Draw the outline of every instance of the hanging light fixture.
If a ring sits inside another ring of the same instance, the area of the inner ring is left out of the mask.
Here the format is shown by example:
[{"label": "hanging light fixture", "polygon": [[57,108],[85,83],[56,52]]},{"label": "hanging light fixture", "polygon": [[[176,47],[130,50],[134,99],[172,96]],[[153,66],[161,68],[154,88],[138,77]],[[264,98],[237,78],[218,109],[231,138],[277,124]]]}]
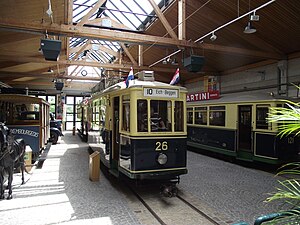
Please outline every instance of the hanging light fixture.
[{"label": "hanging light fixture", "polygon": [[256,32],[256,28],[251,24],[251,22],[250,20],[244,30],[244,33],[249,34],[251,34]]},{"label": "hanging light fixture", "polygon": [[217,37],[214,33],[213,31],[212,34],[210,38],[211,41],[214,41],[218,38]]},{"label": "hanging light fixture", "polygon": [[54,72],[51,68],[50,66],[47,72],[48,73],[53,73]]},{"label": "hanging light fixture", "polygon": [[[249,20],[247,25],[244,30],[244,33],[249,34],[255,33],[256,31],[256,30],[251,23],[252,19],[251,21],[251,15],[249,14]],[[251,9],[250,4],[251,0],[249,0],[249,11],[250,13],[250,7]],[[255,16],[255,12],[254,10],[254,14]]]},{"label": "hanging light fixture", "polygon": [[174,58],[171,63],[173,65],[178,65],[178,63],[176,59],[177,58]]},{"label": "hanging light fixture", "polygon": [[253,14],[250,15],[250,21],[259,21],[259,17],[260,19],[259,15],[256,15],[256,11],[254,11]]}]

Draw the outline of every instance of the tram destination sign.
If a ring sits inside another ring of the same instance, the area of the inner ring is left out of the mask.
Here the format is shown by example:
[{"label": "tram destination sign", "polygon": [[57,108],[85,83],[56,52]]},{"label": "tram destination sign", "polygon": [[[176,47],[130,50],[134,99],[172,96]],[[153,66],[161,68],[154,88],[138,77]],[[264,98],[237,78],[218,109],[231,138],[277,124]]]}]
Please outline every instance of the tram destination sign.
[{"label": "tram destination sign", "polygon": [[179,91],[175,89],[171,89],[157,88],[144,88],[144,96],[151,97],[156,97],[173,98],[178,98],[179,94]]}]

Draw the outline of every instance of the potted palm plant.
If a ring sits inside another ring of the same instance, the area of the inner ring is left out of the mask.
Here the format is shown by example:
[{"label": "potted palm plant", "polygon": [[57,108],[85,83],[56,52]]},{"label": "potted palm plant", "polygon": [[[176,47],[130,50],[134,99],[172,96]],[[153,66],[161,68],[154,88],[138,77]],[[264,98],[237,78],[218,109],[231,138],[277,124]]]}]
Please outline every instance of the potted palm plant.
[{"label": "potted palm plant", "polygon": [[[284,175],[290,177],[282,181],[278,181],[280,185],[277,187],[275,192],[271,194],[272,195],[265,200],[268,202],[278,200],[284,201],[290,205],[290,210],[277,213],[271,214],[270,219],[271,221],[267,224],[300,224],[300,162],[296,162],[292,163],[289,163],[279,168],[277,175]],[[286,102],[287,107],[283,108],[279,107],[274,107],[270,109],[268,120],[271,122],[276,122],[278,126],[280,132],[277,134],[281,137],[288,135],[294,135],[296,142],[298,137],[300,137],[300,103],[289,101]]]}]

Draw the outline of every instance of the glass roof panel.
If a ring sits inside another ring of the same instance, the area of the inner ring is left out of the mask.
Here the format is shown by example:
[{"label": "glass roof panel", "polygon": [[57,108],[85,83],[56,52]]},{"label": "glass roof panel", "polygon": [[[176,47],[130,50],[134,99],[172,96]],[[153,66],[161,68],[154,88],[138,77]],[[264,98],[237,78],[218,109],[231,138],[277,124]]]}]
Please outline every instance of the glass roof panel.
[{"label": "glass roof panel", "polygon": [[[114,16],[118,18],[118,21],[120,21],[125,25],[131,28],[132,29],[136,30],[137,28],[128,18],[128,14],[120,11],[122,10],[119,8],[123,5],[124,7],[124,5],[118,1],[113,1],[115,2],[109,2],[107,3],[107,7],[110,9],[114,9],[119,11],[110,11],[110,13],[114,15]],[[114,3],[118,3],[119,2],[119,4],[118,5]]]},{"label": "glass roof panel", "polygon": [[[136,16],[136,9],[140,7],[139,6],[135,4],[132,0],[122,1],[123,0],[119,0],[115,2],[114,5],[122,14],[129,22],[134,24],[135,29],[137,29],[142,22],[144,20],[139,20],[139,16],[137,14]],[[145,15],[144,17],[146,18]],[[130,4],[130,8],[129,6]],[[134,9],[135,11],[133,11]]]},{"label": "glass roof panel", "polygon": [[[108,0],[104,2],[103,6],[96,10],[96,12],[91,16],[90,20],[101,17],[107,16],[116,21],[128,27],[129,29],[138,30],[147,19],[154,16],[153,9],[151,5],[148,1],[144,0]],[[78,59],[83,59],[91,61],[97,61],[102,63],[106,63],[111,62],[117,58],[108,51],[106,52],[98,49],[88,48],[79,54]],[[73,0],[73,22],[78,23],[92,8],[99,0]],[[91,43],[96,44],[102,45],[106,48],[117,52],[122,48],[117,42],[106,41],[102,40],[91,40]],[[70,43],[71,53],[69,55],[69,59],[72,59],[78,52],[72,52],[72,47],[73,48],[82,46],[86,43],[87,39],[83,38],[70,38]],[[154,0],[158,4],[166,0]],[[79,66],[77,71],[79,71],[86,67]],[[70,69],[69,74],[74,70]]]}]

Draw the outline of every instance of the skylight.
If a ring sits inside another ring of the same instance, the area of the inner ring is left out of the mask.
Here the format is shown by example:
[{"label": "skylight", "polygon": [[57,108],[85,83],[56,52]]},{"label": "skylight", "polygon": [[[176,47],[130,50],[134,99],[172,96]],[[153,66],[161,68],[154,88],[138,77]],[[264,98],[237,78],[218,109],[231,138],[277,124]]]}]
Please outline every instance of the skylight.
[{"label": "skylight", "polygon": [[[152,7],[148,0],[144,0],[140,1],[136,0],[106,0],[100,8],[96,10],[89,20],[92,20],[98,18],[107,18],[107,17],[116,22],[124,25],[130,30],[143,30],[145,26],[150,20],[151,18],[156,16]],[[92,40],[90,45],[86,44],[88,40],[83,38],[70,38],[70,44],[71,54],[69,54],[69,60],[83,60],[96,61],[102,63],[106,63],[113,62],[116,58],[116,54],[110,51],[118,52],[121,47],[117,42],[106,41],[102,40]],[[73,23],[78,23],[92,8],[99,0],[73,0]],[[79,55],[74,49],[72,52],[72,48],[80,49],[82,45],[87,45],[85,49]],[[159,6],[167,4],[169,0],[154,0]],[[105,28],[99,23],[98,28]],[[78,71],[83,70],[79,66]],[[74,70],[69,70],[69,73]],[[106,47],[108,50],[104,51]],[[75,55],[77,59],[74,59]]]}]

